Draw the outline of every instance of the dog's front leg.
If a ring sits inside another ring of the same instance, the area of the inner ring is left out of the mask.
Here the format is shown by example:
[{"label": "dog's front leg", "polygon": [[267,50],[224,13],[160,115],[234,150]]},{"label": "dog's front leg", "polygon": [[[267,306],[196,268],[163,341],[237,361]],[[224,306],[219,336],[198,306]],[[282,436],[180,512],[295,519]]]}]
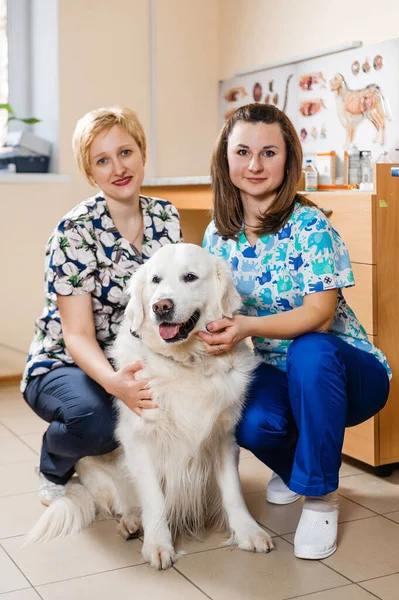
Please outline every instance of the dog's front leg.
[{"label": "dog's front leg", "polygon": [[258,524],[250,514],[247,508],[242,494],[238,469],[238,461],[239,449],[232,434],[228,434],[222,444],[221,453],[221,466],[218,476],[218,480],[222,496],[223,505],[227,515],[230,528],[234,537],[234,541],[241,549],[254,552],[268,552],[274,548],[271,538]]},{"label": "dog's front leg", "polygon": [[156,470],[148,447],[145,441],[135,439],[131,464],[128,465],[135,479],[140,501],[142,514],[142,525],[144,532],[144,540],[142,554],[144,559],[155,568],[162,570],[170,567],[176,562],[177,557],[173,547],[171,533],[168,526],[165,508],[165,501]]}]

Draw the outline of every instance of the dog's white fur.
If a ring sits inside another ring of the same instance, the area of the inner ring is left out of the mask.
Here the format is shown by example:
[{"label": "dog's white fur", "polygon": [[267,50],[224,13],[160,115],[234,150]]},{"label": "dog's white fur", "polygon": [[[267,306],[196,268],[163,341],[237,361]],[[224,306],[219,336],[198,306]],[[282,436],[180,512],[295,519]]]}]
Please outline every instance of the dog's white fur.
[{"label": "dog's white fur", "polygon": [[[76,468],[82,484],[70,484],[65,497],[52,503],[27,539],[28,543],[79,531],[93,521],[96,509],[111,515],[121,515],[118,529],[125,538],[135,535],[142,525],[144,532],[143,558],[153,566],[162,570],[169,567],[177,560],[172,540],[176,533],[197,535],[205,524],[229,525],[234,543],[246,551],[267,552],[273,547],[270,537],[249,514],[242,495],[238,473],[238,449],[234,437],[234,430],[240,416],[249,377],[255,365],[255,359],[244,342],[236,345],[233,350],[217,356],[209,355],[197,335],[209,322],[234,313],[240,306],[240,298],[234,287],[227,262],[190,243],[164,246],[133,275],[129,288],[130,300],[113,349],[113,356],[117,369],[141,359],[145,367],[136,375],[150,378],[152,395],[159,408],[143,411],[140,418],[120,400],[116,400],[119,413],[117,436],[123,450],[104,457],[92,457],[80,460]],[[197,310],[200,314],[198,321],[186,339],[168,342],[160,337],[159,322],[163,319],[154,312],[154,306],[165,299],[173,304],[173,323],[186,323]]]}]

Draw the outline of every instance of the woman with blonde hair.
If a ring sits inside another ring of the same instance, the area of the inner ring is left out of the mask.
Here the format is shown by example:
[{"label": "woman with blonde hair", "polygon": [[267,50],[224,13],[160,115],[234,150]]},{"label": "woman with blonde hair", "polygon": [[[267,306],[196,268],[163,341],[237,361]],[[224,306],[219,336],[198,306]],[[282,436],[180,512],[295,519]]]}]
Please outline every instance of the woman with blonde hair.
[{"label": "woman with blonde hair", "polygon": [[91,184],[100,188],[99,193],[77,205],[58,223],[46,246],[45,289],[45,307],[37,322],[21,386],[24,397],[35,413],[50,424],[44,435],[40,461],[40,500],[47,505],[65,493],[65,485],[73,475],[76,462],[82,457],[108,453],[117,447],[114,439],[115,415],[111,399],[116,395],[138,414],[144,409],[154,408],[147,379],[136,380],[135,375],[142,365],[136,362],[116,372],[107,357],[118,330],[127,301],[126,285],[133,272],[161,246],[182,241],[178,211],[169,203],[160,199],[146,197],[140,194],[146,158],[146,141],[144,132],[136,113],[128,108],[111,107],[91,111],[78,121],[73,137],[74,153],[80,169]]},{"label": "woman with blonde hair", "polygon": [[260,364],[255,372],[237,434],[237,443],[251,451],[273,471],[266,495],[268,503],[287,504],[305,497],[302,513],[295,535],[294,550],[297,558],[322,559],[332,554],[337,548],[338,505],[336,495],[345,427],[359,424],[377,413],[386,404],[391,373],[385,357],[368,339],[365,331],[346,302],[341,289],[355,285],[347,248],[320,209],[296,192],[302,168],[302,150],[296,131],[285,114],[272,105],[252,104],[238,109],[225,124],[219,136],[213,156],[211,169],[214,198],[214,219],[205,233],[204,248],[230,262],[234,281],[243,301],[243,313],[208,324],[209,333],[199,333],[209,353],[222,354],[244,338],[251,337]]}]

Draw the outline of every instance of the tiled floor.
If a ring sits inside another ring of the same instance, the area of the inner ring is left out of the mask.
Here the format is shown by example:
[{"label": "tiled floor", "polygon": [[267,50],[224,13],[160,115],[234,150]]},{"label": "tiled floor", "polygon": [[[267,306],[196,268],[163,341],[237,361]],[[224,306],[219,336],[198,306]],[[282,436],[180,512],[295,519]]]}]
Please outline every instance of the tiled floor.
[{"label": "tiled floor", "polygon": [[271,472],[248,452],[242,451],[240,468],[243,487],[248,505],[253,515],[273,536],[276,549],[268,555],[254,555],[220,545],[226,537],[219,534],[206,535],[203,541],[191,541],[183,544],[184,552],[175,567],[166,572],[156,572],[143,562],[140,554],[141,540],[126,542],[116,534],[114,521],[99,521],[79,535],[54,541],[42,546],[21,547],[23,537],[44,510],[36,496],[37,480],[34,472],[45,424],[26,407],[16,387],[2,387],[0,391],[0,600],[70,600],[104,600],[112,598],[122,600],[143,597],[147,600],[199,600],[207,598],[214,600],[370,600],[374,598],[397,600],[399,596],[399,469],[388,479],[379,479],[357,464],[346,462],[341,469],[339,547],[335,554],[322,562],[297,560],[293,554],[293,537],[301,508],[300,502],[286,507],[267,505],[263,496]]}]

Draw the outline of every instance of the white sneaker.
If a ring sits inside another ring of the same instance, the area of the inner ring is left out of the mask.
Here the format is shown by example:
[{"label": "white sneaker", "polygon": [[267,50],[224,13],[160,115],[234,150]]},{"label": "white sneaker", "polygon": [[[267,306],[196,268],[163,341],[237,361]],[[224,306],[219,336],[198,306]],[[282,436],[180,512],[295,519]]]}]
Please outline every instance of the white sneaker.
[{"label": "white sneaker", "polygon": [[43,505],[48,506],[55,500],[60,498],[64,496],[66,492],[66,486],[64,485],[56,484],[50,481],[41,473],[39,473],[39,496],[40,500]]},{"label": "white sneaker", "polygon": [[298,500],[302,496],[290,490],[281,478],[274,472],[268,484],[267,489],[266,498],[269,503],[283,505],[292,503]]},{"label": "white sneaker", "polygon": [[296,557],[303,559],[318,560],[326,558],[336,552],[337,546],[338,520],[339,512],[335,493],[333,497],[325,496],[318,498],[306,498],[300,520],[297,527],[294,540],[294,553]]}]

